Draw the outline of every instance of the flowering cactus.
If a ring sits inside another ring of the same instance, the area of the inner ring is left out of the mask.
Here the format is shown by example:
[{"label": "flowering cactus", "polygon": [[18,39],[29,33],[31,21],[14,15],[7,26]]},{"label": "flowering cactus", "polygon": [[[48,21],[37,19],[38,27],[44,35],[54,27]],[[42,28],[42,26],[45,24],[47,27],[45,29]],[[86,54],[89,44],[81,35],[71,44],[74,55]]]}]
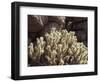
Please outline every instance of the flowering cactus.
[{"label": "flowering cactus", "polygon": [[29,56],[32,60],[32,65],[60,65],[75,64],[87,64],[88,58],[88,48],[81,42],[77,42],[77,37],[75,36],[75,32],[70,31],[69,33],[66,29],[61,30],[60,28],[59,30],[55,28],[50,28],[52,29],[48,32],[46,32],[44,36],[36,39],[36,43],[30,43],[29,47],[28,45],[28,51],[29,49],[28,54]]}]

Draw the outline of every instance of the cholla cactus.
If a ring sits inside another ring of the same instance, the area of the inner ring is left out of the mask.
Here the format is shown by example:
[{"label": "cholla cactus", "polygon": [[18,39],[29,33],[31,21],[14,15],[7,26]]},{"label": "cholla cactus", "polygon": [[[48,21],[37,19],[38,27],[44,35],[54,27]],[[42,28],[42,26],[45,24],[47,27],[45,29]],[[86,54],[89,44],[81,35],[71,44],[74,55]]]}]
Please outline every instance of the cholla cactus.
[{"label": "cholla cactus", "polygon": [[77,37],[75,36],[75,32],[70,31],[69,33],[66,29],[62,30],[60,30],[62,29],[58,30],[55,28],[51,28],[50,32],[46,32],[44,36],[39,38],[37,38],[36,43],[30,43],[29,47],[29,51],[28,52],[29,56],[31,56],[32,61],[32,65],[60,65],[75,64],[87,64],[88,58],[88,48],[81,42],[82,43],[78,42],[77,41]]}]

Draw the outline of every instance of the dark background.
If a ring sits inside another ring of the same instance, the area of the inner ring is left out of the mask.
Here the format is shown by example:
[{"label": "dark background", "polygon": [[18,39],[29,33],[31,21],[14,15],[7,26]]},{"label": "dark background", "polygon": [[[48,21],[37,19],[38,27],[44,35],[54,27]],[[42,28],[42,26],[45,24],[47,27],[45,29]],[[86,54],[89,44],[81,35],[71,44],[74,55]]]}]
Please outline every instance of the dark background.
[{"label": "dark background", "polygon": [[31,41],[34,42],[37,36],[38,37],[39,37],[43,35],[45,31],[49,31],[49,28],[53,27],[53,26],[57,28],[67,29],[69,31],[75,31],[75,35],[76,35],[79,42],[83,42],[86,46],[88,46],[87,43],[88,45],[87,41],[88,35],[87,37],[88,23],[87,25],[88,20],[87,17],[71,17],[57,16],[46,16],[34,15],[36,16],[32,15],[28,15],[28,36],[29,42],[28,40],[29,44]]}]

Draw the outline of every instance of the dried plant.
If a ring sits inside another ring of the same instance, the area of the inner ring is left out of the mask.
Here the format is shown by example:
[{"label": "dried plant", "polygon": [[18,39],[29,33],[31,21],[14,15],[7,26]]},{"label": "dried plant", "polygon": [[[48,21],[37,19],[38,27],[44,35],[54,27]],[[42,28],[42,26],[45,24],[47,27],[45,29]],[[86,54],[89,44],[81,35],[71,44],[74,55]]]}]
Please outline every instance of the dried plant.
[{"label": "dried plant", "polygon": [[33,43],[31,42],[28,47],[28,54],[31,59],[32,59],[32,65],[60,65],[75,64],[87,64],[88,58],[88,48],[81,42],[82,43],[78,42],[77,41],[77,37],[75,36],[75,32],[70,31],[69,33],[66,29],[61,30],[60,28],[59,30],[55,28],[51,28],[51,30],[50,31],[45,33],[45,35],[39,38],[36,38],[36,43]]}]

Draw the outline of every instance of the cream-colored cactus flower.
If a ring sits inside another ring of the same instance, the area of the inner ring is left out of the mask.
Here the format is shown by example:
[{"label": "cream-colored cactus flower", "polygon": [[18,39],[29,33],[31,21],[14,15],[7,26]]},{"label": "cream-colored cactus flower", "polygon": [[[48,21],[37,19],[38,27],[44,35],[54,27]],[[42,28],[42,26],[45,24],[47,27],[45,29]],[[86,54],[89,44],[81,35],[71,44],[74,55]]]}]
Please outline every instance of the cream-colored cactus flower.
[{"label": "cream-colored cactus flower", "polygon": [[28,54],[29,56],[32,60],[32,64],[35,65],[66,65],[70,64],[68,65],[75,64],[87,64],[88,60],[88,48],[82,43],[84,42],[79,42],[77,41],[77,37],[75,36],[75,32],[71,31],[69,32],[65,29],[61,30],[61,29],[59,30],[55,28],[50,28],[52,29],[48,32],[46,32],[44,36],[40,36],[42,37],[36,39],[36,43],[29,43],[31,44],[27,47],[29,48],[28,51],[29,49]]}]

